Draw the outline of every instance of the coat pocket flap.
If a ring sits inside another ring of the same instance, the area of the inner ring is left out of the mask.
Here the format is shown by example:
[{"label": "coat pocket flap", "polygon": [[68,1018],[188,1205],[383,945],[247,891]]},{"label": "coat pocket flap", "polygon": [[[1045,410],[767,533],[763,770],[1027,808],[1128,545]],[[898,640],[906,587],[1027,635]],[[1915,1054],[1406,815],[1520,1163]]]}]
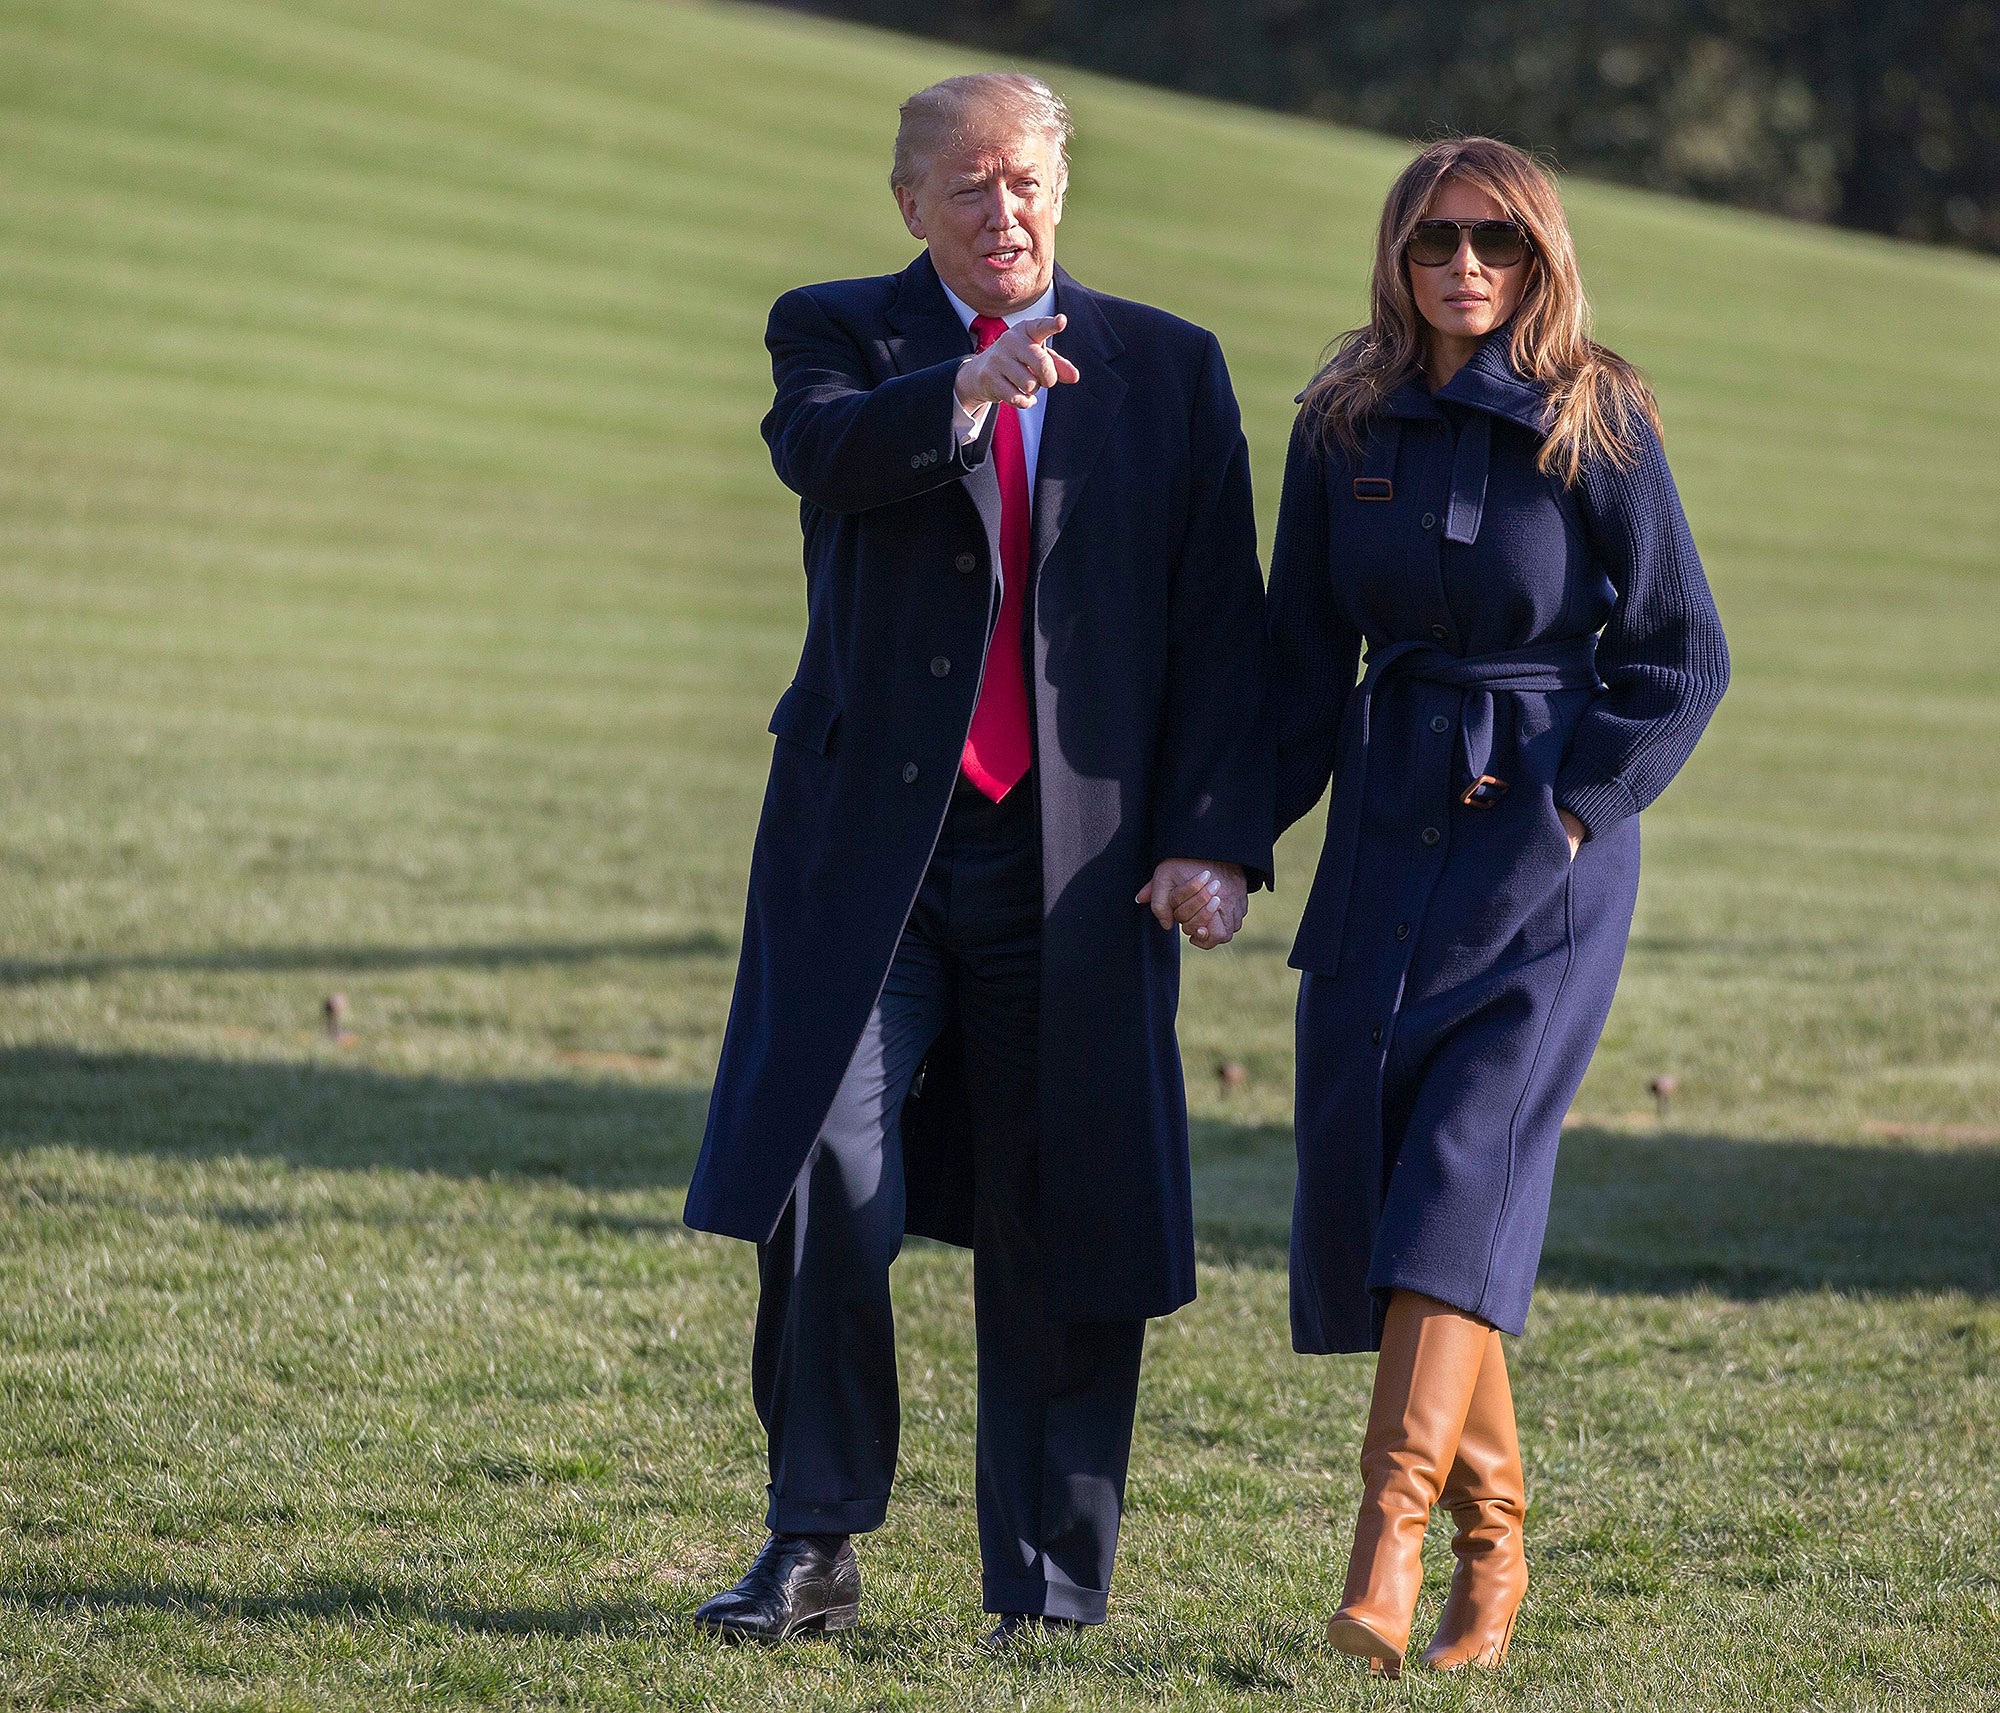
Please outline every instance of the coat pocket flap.
[{"label": "coat pocket flap", "polygon": [[776,737],[802,746],[823,755],[827,753],[840,710],[837,702],[794,682],[784,693],[771,716],[768,729]]}]

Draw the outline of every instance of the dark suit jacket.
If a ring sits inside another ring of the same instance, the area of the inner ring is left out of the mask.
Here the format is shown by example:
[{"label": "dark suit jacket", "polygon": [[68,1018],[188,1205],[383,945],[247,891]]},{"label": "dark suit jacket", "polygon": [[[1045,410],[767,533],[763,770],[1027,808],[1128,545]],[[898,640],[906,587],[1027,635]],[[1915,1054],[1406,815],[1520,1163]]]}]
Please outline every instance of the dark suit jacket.
[{"label": "dark suit jacket", "polygon": [[[1211,334],[1158,310],[1089,291],[1058,269],[1055,306],[1069,321],[1056,343],[1082,373],[1049,395],[1033,500],[1030,605],[1024,656],[1032,708],[1044,875],[1041,1219],[1053,1312],[1072,1319],[1161,1315],[1193,1297],[1194,1267],[1185,1112],[1175,1032],[1180,944],[1132,896],[1165,856],[1237,861],[1263,879],[1271,869],[1271,763],[1259,736],[1263,609],[1247,454],[1221,350]],[[878,992],[946,813],[998,604],[998,489],[988,455],[991,433],[961,449],[952,434],[954,372],[972,347],[925,255],[899,275],[810,286],[781,297],[769,319],[776,397],[762,427],[779,477],[800,497],[809,615],[802,661],[770,724],[778,740],[753,860],[739,978],[686,1217],[692,1226],[764,1241],[776,1226]],[[936,1051],[905,1125],[909,1230],[969,1241],[972,1142],[944,1053]]]}]

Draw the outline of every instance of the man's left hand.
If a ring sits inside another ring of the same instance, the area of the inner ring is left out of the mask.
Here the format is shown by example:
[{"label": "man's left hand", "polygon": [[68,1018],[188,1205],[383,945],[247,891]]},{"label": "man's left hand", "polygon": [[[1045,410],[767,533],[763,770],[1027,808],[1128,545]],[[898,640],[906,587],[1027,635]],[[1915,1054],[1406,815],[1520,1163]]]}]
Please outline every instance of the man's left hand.
[{"label": "man's left hand", "polygon": [[1149,906],[1161,926],[1171,930],[1178,924],[1195,947],[1207,950],[1228,943],[1239,931],[1248,912],[1248,888],[1242,866],[1229,862],[1205,862],[1193,859],[1167,859],[1158,864],[1151,879],[1136,895],[1135,902]]}]

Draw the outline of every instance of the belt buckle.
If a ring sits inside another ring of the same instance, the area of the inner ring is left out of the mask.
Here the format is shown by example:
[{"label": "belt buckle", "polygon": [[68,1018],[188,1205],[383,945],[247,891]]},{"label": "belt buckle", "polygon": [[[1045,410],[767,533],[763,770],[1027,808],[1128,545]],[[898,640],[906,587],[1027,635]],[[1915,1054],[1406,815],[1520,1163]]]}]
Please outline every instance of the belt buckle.
[{"label": "belt buckle", "polygon": [[1483,773],[1470,784],[1461,795],[1460,802],[1467,807],[1483,810],[1490,810],[1497,806],[1509,789],[1506,782],[1492,775]]},{"label": "belt buckle", "polygon": [[1373,502],[1387,502],[1393,500],[1394,494],[1393,480],[1385,477],[1356,476],[1352,482],[1353,497],[1358,501]]}]

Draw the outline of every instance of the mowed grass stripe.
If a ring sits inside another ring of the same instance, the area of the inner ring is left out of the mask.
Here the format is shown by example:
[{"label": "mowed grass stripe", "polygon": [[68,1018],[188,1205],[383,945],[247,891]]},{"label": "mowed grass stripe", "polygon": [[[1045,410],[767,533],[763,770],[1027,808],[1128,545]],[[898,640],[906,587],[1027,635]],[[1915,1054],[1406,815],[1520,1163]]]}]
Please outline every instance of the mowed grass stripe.
[{"label": "mowed grass stripe", "polygon": [[[663,320],[647,339],[642,310],[656,284],[639,269],[648,254],[643,236],[625,246],[626,292],[608,288],[625,306],[618,320],[594,319],[575,295],[552,294],[532,308],[541,280],[566,271],[550,262],[521,281],[522,294],[495,298],[495,281],[513,278],[521,256],[573,237],[571,280],[600,267],[599,284],[620,278],[606,256],[605,226],[686,233],[659,216],[658,176],[632,170],[630,125],[648,133],[648,147],[672,148],[702,111],[706,88],[681,102],[633,100],[628,89],[600,107],[587,148],[571,135],[536,158],[565,163],[545,184],[593,166],[611,169],[616,195],[517,221],[513,259],[482,268],[479,250],[425,250],[400,224],[416,209],[464,198],[466,163],[513,161],[519,153],[467,130],[475,108],[483,125],[512,100],[517,68],[494,71],[493,44],[469,54],[461,40],[420,65],[450,65],[446,96],[410,122],[407,157],[382,142],[370,101],[398,99],[395,72],[384,95],[375,82],[384,51],[379,43],[363,55],[352,28],[332,25],[327,52],[373,94],[358,104],[350,87],[345,110],[321,75],[306,80],[341,117],[278,132],[302,140],[289,169],[237,193],[228,217],[244,224],[261,201],[275,217],[289,203],[309,201],[313,174],[294,184],[281,175],[313,157],[302,149],[343,151],[359,210],[388,225],[387,235],[356,212],[333,224],[324,244],[366,228],[366,252],[332,281],[316,280],[313,293],[349,293],[350,310],[314,323],[311,296],[293,303],[276,279],[255,293],[244,290],[252,279],[182,268],[178,297],[151,301],[131,278],[103,281],[107,303],[96,306],[94,372],[114,382],[101,404],[130,422],[153,405],[163,416],[210,428],[233,417],[237,442],[289,428],[303,454],[315,439],[338,443],[343,455],[367,457],[370,443],[405,466],[447,455],[497,474],[507,458],[509,434],[534,435],[549,454],[537,476],[587,469],[593,487],[608,475],[655,491],[669,470],[682,508],[692,499],[696,514],[663,519],[666,540],[709,536],[717,549],[781,605],[788,552],[781,513],[759,504],[728,512],[727,504],[769,492],[743,430],[756,411],[761,365],[749,333],[761,311],[764,289],[736,290],[745,267],[713,259],[660,305]],[[1661,333],[1682,336],[1663,345],[1662,373],[1676,449],[1727,602],[1733,577],[1755,574],[1774,533],[1798,559],[1812,557],[1815,540],[1838,542],[1848,583],[1864,580],[1884,622],[1856,625],[1846,604],[1801,614],[1780,603],[1751,603],[1737,633],[1756,668],[1758,644],[1765,643],[1772,680],[1799,673],[1835,703],[1833,723],[1809,738],[1763,738],[1748,767],[1731,771],[1717,798],[1733,806],[1748,798],[1768,809],[1773,824],[1813,826],[1828,819],[1826,798],[1792,791],[1793,803],[1775,802],[1769,775],[1815,743],[1872,765],[1880,743],[1900,744],[1906,721],[1897,708],[1913,669],[1944,668],[1940,654],[1956,640],[1962,681],[1977,685],[1976,626],[1934,624],[1935,614],[1912,611],[1908,587],[1881,575],[1880,555],[1911,534],[1875,501],[1880,483],[1915,481],[1913,503],[1971,501],[1973,516],[1924,531],[1931,552],[1978,569],[1992,495],[1973,464],[1947,457],[1899,418],[1943,388],[1952,393],[1936,356],[1914,369],[1904,360],[1906,344],[1934,354],[1937,342],[1911,340],[1912,316],[1925,291],[1991,292],[1990,269],[1918,256],[1903,272],[1920,287],[1847,318],[1869,335],[1865,339],[1826,337],[1825,327],[1840,309],[1771,290],[1734,294],[1729,315],[1689,318],[1684,304],[1727,283],[1729,267],[1754,280],[1760,267],[1783,266],[1843,283],[1849,300],[1875,286],[1897,252],[1889,248],[1660,202],[1585,191],[1577,198],[1588,244],[1593,209],[1610,242],[1599,244],[1612,271],[1643,262],[1648,271],[1627,299],[1615,295],[1621,279],[1599,292],[1623,319],[1657,318]],[[1217,298],[1243,322],[1242,332],[1224,322],[1239,357],[1239,376],[1266,458],[1296,367],[1275,387],[1259,385],[1255,370],[1310,347],[1333,321],[1313,301],[1312,271],[1298,268],[1299,232],[1321,210],[1362,224],[1371,198],[1354,166],[1372,161],[1378,175],[1392,157],[1379,143],[1348,144],[1292,123],[1181,105],[1176,111],[1176,141],[1208,131],[1242,144],[1253,160],[1285,158],[1284,188],[1301,187],[1301,195],[1236,200],[1259,241],[1248,245],[1227,226],[1205,231],[1192,242],[1201,266],[1175,273],[1176,283]],[[1171,243],[1172,219],[1133,220],[1125,209],[1159,199],[1152,126],[1141,146],[1114,136],[1100,151],[1108,214],[1098,225],[1072,220],[1076,240],[1086,249],[1102,232],[1143,226],[1152,250]],[[765,231],[757,217],[769,202],[752,157],[733,130],[711,156],[732,162],[725,188],[709,187],[710,222]],[[793,232],[808,246],[826,225],[847,226],[864,184],[826,206],[810,176],[792,190]],[[509,168],[489,167],[484,191],[503,198],[482,231],[493,236],[538,181]],[[420,279],[390,268],[370,294],[353,291],[378,253],[400,247],[432,256]],[[202,13],[224,34],[253,46],[272,25],[268,10],[224,8]],[[1290,325],[1312,316],[1311,333],[1287,332],[1285,316],[1242,317],[1240,305],[1282,279]],[[16,397],[62,398],[72,408],[81,391],[72,358]],[[1857,385],[1887,363],[1886,348],[1908,379],[1907,398],[1890,401]],[[1922,778],[1909,782],[1958,812],[1941,818],[1979,831],[1981,810]],[[259,118],[293,94],[274,71],[269,85],[234,102]],[[389,161],[423,156],[426,149],[461,177],[440,177],[436,168],[398,179],[383,170]],[[1190,148],[1196,180],[1240,168],[1214,148]],[[703,16],[667,7],[645,21],[647,29],[703,29]],[[1678,360],[1692,370],[1689,422],[1683,426],[1673,397],[1672,365]],[[439,305],[435,279],[460,273],[484,279]],[[523,109],[538,114],[569,109],[572,96],[544,91]],[[1839,778],[1863,771],[1820,756],[1806,772]],[[818,105],[860,114],[874,94],[867,90]],[[1859,460],[1874,480],[1852,485],[1830,480]],[[1840,816],[1843,825],[1883,822],[1878,806]],[[198,81],[181,103],[203,109],[213,90]],[[1115,91],[1105,96],[1110,111],[1149,99]],[[170,349],[148,361],[134,349],[163,338]],[[597,217],[606,206],[631,206],[631,222]],[[1768,721],[1796,719],[1797,708],[1754,710]],[[699,513],[704,502],[730,523],[718,532]],[[195,398],[169,384],[171,376],[211,390]],[[310,248],[311,221],[301,219],[293,249]],[[1682,796],[1707,772],[1724,776],[1704,755]],[[1302,150],[1326,163],[1321,172],[1297,170]],[[669,174],[683,199],[702,178]],[[1151,254],[1108,257],[1110,265],[1143,266]],[[494,84],[480,104],[465,93],[484,78]],[[1949,784],[1951,750],[1922,747],[1943,758],[1941,783]],[[1947,726],[1966,709],[1947,699],[1940,716]],[[264,305],[262,313],[231,313],[232,292],[237,302]],[[384,13],[369,14],[361,35],[384,27]],[[1733,704],[1715,741],[1725,746],[1736,708]],[[1788,361],[1816,344],[1822,362]],[[438,127],[462,140],[454,149],[439,145]],[[465,668],[476,679],[485,671],[477,650]],[[711,408],[725,396],[739,400],[736,413]],[[65,278],[90,269],[88,257],[78,257]],[[699,576],[698,561],[664,550]],[[1865,676],[1879,700],[1856,696]],[[231,77],[240,74],[241,58],[222,62]],[[1813,432],[1787,434],[1809,415]],[[1079,172],[1090,166],[1087,128]],[[820,150],[812,158],[829,164],[838,153]],[[1757,691],[1746,688],[1739,701],[1753,706]],[[1821,406],[1840,400],[1835,422]],[[1671,242],[1693,232],[1707,242]],[[1677,289],[1670,295],[1659,287],[1661,274]],[[492,120],[509,142],[519,136]],[[392,28],[411,27],[406,14]]]}]

